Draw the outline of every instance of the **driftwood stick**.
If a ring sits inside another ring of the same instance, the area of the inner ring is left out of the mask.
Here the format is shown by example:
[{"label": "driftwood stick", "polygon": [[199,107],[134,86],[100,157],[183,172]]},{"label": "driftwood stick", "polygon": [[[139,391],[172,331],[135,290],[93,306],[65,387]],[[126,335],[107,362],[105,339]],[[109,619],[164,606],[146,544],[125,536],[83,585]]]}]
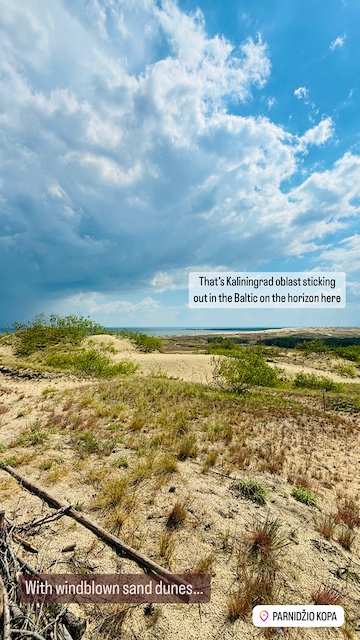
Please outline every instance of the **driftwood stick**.
[{"label": "driftwood stick", "polygon": [[68,503],[61,501],[41,487],[29,481],[14,468],[2,463],[1,468],[13,477],[26,489],[33,494],[39,497],[50,506],[56,509],[66,509],[66,515],[72,518],[89,530],[116,552],[120,556],[133,561],[147,573],[162,578],[167,582],[171,584],[187,585],[186,581],[172,574],[166,569],[156,563],[123,542],[117,537],[107,531],[98,525],[86,516],[75,509]]},{"label": "driftwood stick", "polygon": [[0,592],[2,604],[2,618],[3,636],[3,640],[11,640],[10,621],[10,612],[8,596],[3,580],[0,575]]}]

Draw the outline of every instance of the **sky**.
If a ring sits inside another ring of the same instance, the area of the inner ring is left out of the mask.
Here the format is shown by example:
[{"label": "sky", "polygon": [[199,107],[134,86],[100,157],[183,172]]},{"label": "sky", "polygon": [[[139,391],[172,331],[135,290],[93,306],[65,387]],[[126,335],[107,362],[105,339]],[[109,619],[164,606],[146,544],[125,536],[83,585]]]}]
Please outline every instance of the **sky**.
[{"label": "sky", "polygon": [[[51,0],[0,0],[0,327],[42,313],[80,313],[110,326],[360,326],[360,0],[225,0]],[[190,310],[187,305],[188,271],[253,271],[346,271],[348,285],[346,309],[334,310]]]}]

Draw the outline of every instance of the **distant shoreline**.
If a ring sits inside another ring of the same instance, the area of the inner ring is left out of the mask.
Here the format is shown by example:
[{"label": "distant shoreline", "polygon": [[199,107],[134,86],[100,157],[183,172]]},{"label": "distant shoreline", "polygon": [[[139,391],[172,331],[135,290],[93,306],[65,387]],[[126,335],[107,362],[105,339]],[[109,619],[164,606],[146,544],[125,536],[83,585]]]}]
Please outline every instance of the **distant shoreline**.
[{"label": "distant shoreline", "polygon": [[264,335],[272,335],[277,334],[281,336],[294,335],[336,336],[360,336],[360,327],[228,327],[214,327],[210,328],[206,327],[106,327],[111,331],[117,331],[122,330],[138,332],[160,337],[177,338],[189,338],[213,336],[251,336],[258,337]]},{"label": "distant shoreline", "polygon": [[[239,336],[252,336],[255,338],[268,335],[291,336],[297,336],[295,335],[322,337],[340,336],[347,337],[360,336],[360,327],[159,327],[146,327],[142,326],[134,327],[116,327],[104,326],[105,331],[110,333],[122,331],[145,333],[146,335],[172,339],[179,338],[203,338],[213,336]],[[0,335],[6,333],[13,333],[13,328],[0,328]]]}]

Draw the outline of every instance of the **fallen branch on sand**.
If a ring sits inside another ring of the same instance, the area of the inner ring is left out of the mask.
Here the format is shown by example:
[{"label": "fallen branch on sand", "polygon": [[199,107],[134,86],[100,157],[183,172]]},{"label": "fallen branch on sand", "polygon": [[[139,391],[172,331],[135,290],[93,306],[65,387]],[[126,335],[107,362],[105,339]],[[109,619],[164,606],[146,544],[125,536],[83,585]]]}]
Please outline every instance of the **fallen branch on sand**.
[{"label": "fallen branch on sand", "polygon": [[[50,506],[58,510],[66,510],[65,515],[77,521],[93,533],[106,544],[122,557],[133,561],[147,573],[159,578],[160,577],[170,584],[187,585],[186,581],[172,574],[167,570],[131,547],[122,542],[119,538],[108,532],[71,506],[70,504],[62,501],[50,494],[43,488],[28,480],[14,468],[2,463],[1,468],[13,477],[27,490],[40,498]],[[183,600],[186,601],[186,596]]]}]

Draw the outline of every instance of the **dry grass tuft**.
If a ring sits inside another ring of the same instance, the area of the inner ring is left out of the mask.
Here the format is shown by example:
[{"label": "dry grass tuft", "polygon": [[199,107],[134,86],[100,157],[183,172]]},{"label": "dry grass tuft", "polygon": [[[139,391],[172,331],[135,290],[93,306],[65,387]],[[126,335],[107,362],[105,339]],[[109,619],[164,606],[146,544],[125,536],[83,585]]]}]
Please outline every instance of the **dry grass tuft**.
[{"label": "dry grass tuft", "polygon": [[172,531],[166,531],[161,533],[159,541],[159,553],[160,557],[166,561],[169,566],[173,555],[175,547],[175,542],[174,535]]},{"label": "dry grass tuft", "polygon": [[352,529],[360,526],[360,510],[358,505],[352,498],[348,497],[345,497],[338,499],[337,506],[336,521],[337,523],[346,525]]},{"label": "dry grass tuft", "polygon": [[196,436],[193,434],[184,437],[181,439],[177,453],[177,457],[180,461],[184,461],[188,458],[195,458],[197,454],[197,449]]},{"label": "dry grass tuft", "polygon": [[196,573],[212,573],[216,557],[215,552],[214,554],[213,552],[206,555],[201,558],[200,559],[196,565],[195,570]]},{"label": "dry grass tuft", "polygon": [[166,522],[166,528],[170,530],[176,529],[183,525],[187,517],[187,513],[186,502],[177,501],[169,513]]},{"label": "dry grass tuft", "polygon": [[253,568],[247,567],[242,570],[239,588],[234,592],[229,595],[227,605],[227,616],[229,621],[233,622],[240,618],[244,620],[251,611],[253,607],[259,604],[270,604],[274,599],[274,593],[275,573],[271,571],[258,572]]},{"label": "dry grass tuft", "polygon": [[264,565],[273,563],[284,548],[291,543],[283,533],[281,525],[278,519],[271,519],[269,513],[264,521],[256,520],[252,529],[245,540],[245,547],[250,558]]},{"label": "dry grass tuft", "polygon": [[313,603],[317,605],[337,605],[341,604],[343,597],[341,593],[334,587],[329,587],[325,586],[318,589],[312,593],[311,598]]},{"label": "dry grass tuft", "polygon": [[322,514],[316,521],[315,525],[320,534],[327,540],[333,539],[336,527],[336,518],[334,514]]},{"label": "dry grass tuft", "polygon": [[356,535],[352,528],[346,525],[342,525],[340,532],[338,536],[337,540],[342,547],[347,551],[351,551],[354,542],[356,537]]}]

